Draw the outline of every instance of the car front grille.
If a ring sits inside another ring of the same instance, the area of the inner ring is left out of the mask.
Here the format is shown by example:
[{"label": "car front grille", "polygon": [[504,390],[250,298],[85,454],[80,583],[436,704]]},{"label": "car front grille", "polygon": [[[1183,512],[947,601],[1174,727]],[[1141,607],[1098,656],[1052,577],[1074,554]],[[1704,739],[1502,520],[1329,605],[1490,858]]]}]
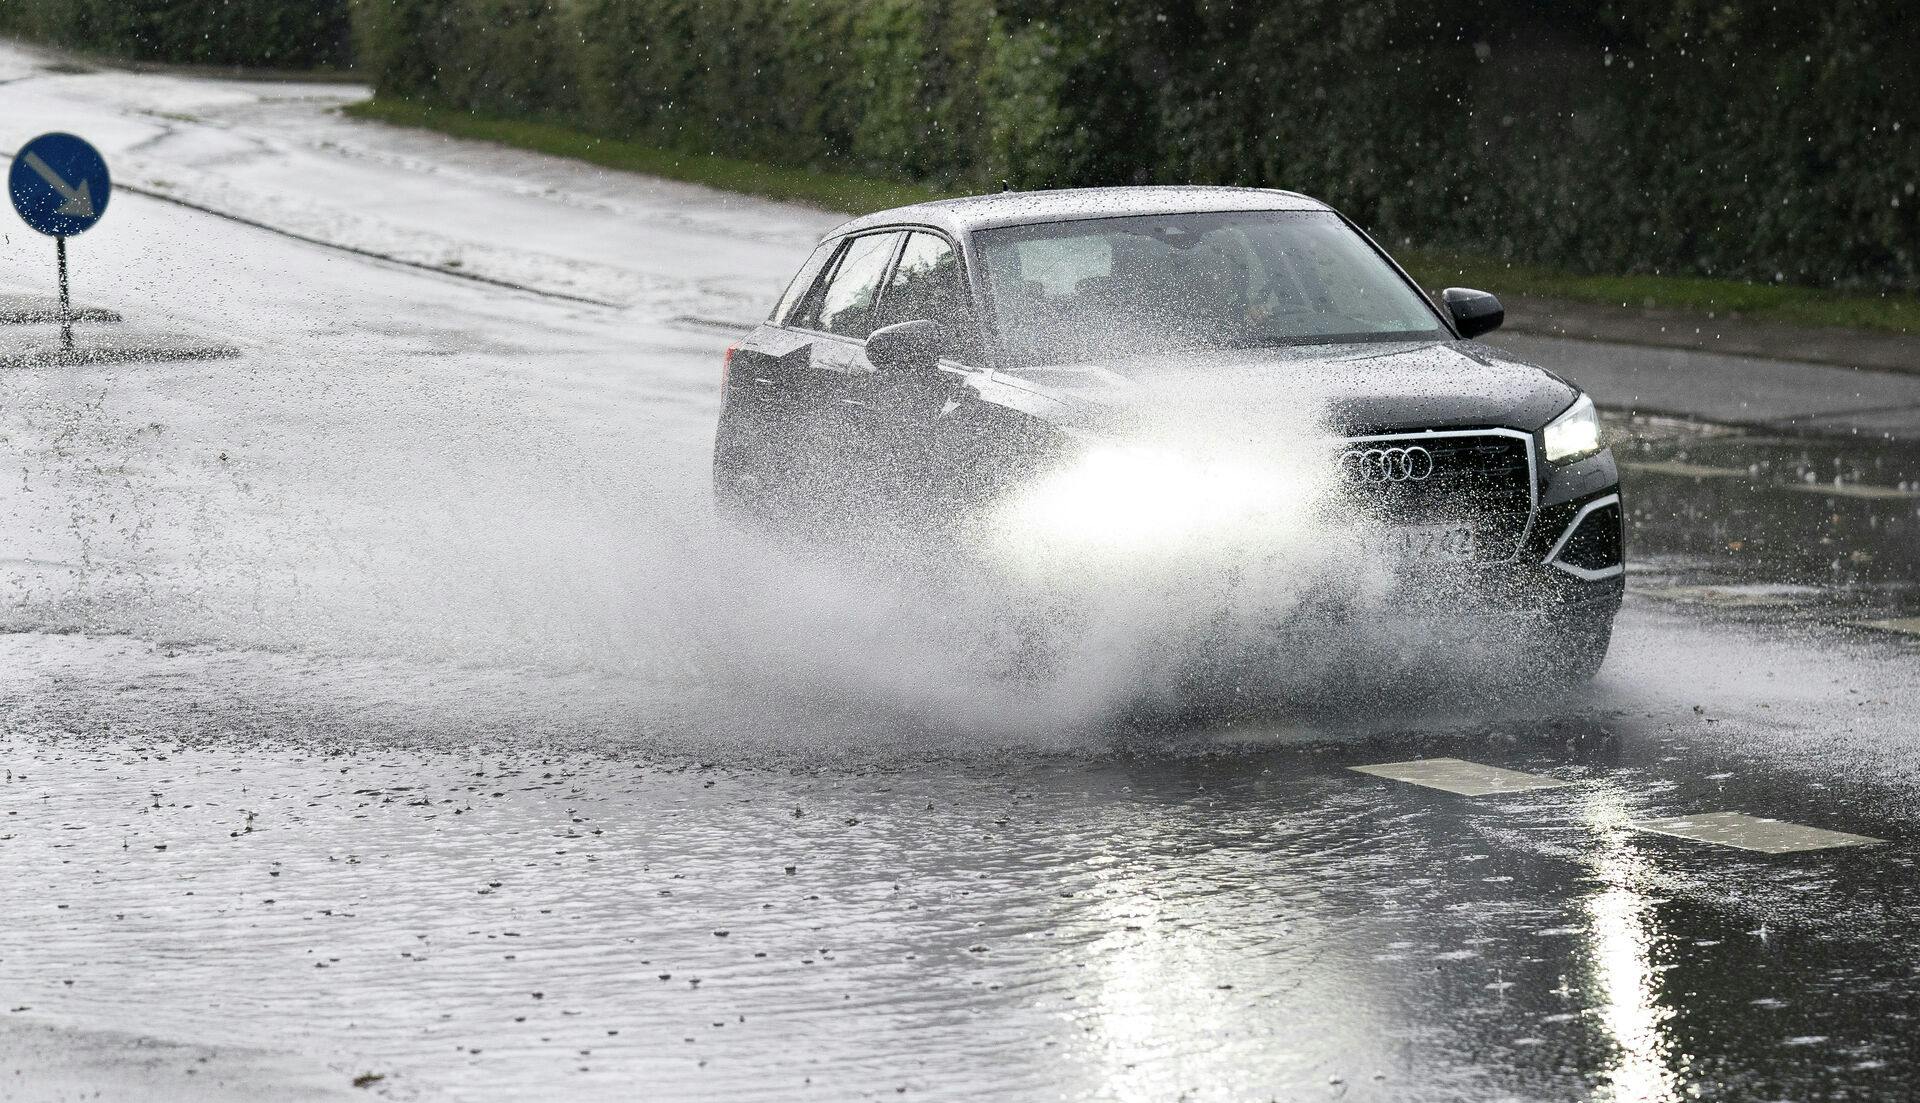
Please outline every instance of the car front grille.
[{"label": "car front grille", "polygon": [[1513,431],[1481,431],[1449,433],[1419,433],[1349,439],[1338,461],[1345,501],[1355,510],[1382,523],[1392,525],[1444,525],[1470,523],[1474,528],[1473,561],[1500,562],[1515,558],[1531,526],[1536,504],[1536,488],[1531,436]]}]

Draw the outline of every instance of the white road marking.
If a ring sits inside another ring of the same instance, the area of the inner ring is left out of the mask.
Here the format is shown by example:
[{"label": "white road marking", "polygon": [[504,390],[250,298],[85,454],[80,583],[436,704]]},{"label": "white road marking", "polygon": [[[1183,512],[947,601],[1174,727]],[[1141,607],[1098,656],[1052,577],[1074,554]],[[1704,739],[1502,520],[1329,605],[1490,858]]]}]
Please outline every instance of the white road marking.
[{"label": "white road marking", "polygon": [[1826,591],[1810,586],[1779,584],[1775,585],[1674,586],[1637,587],[1635,593],[1658,600],[1732,608],[1769,608],[1808,604],[1822,597]]},{"label": "white road marking", "polygon": [[1766,853],[1775,854],[1881,843],[1880,839],[1730,812],[1711,813],[1633,821],[1630,826],[1641,831]]},{"label": "white road marking", "polygon": [[[1805,482],[1755,483],[1756,486],[1827,496],[1874,500],[1900,500],[1920,498],[1920,490],[1857,483]],[[1745,469],[1708,466],[1676,461],[1661,461],[1653,462],[1627,461],[1620,464],[1622,468],[1641,473],[1698,479],[1715,478],[1750,478],[1752,473]]]},{"label": "white road marking", "polygon": [[1784,489],[1823,496],[1884,501],[1920,498],[1920,491],[1866,484],[1798,483],[1786,483]]},{"label": "white road marking", "polygon": [[1454,758],[1431,759],[1351,767],[1354,771],[1470,797],[1556,788],[1571,784],[1554,778],[1508,770]]},{"label": "white road marking", "polygon": [[1752,473],[1746,469],[1741,469],[1702,465],[1673,461],[1646,462],[1627,461],[1620,464],[1621,468],[1642,473],[1691,478],[1750,478]]}]

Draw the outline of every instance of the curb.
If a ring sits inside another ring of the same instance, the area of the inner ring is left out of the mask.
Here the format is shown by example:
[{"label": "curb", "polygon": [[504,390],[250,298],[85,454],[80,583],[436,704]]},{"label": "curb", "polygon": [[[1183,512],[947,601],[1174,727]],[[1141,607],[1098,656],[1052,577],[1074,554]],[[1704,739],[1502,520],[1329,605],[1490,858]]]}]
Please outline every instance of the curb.
[{"label": "curb", "polygon": [[1868,330],[1805,327],[1655,308],[1618,307],[1520,295],[1501,296],[1508,309],[1504,330],[1540,336],[1657,348],[1671,348],[1734,356],[1914,374],[1920,374],[1920,334],[1886,333]]}]

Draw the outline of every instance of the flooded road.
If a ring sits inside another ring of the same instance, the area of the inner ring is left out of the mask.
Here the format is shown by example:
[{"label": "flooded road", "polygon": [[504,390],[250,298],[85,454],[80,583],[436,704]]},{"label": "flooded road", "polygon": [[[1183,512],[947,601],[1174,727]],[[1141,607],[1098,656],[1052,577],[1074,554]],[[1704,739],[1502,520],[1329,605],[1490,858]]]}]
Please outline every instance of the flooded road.
[{"label": "flooded road", "polygon": [[[1334,681],[1306,703],[1228,725],[1133,727],[1109,721],[1143,667],[1051,697],[1002,683],[962,660],[965,631],[820,559],[728,536],[707,511],[706,458],[727,319],[771,295],[828,216],[346,123],[325,110],[353,90],[272,90],[126,74],[53,75],[10,53],[9,129],[83,128],[128,162],[127,179],[283,226],[280,234],[130,191],[84,244],[81,295],[121,311],[126,329],[230,346],[225,359],[0,371],[0,1005],[0,1098],[317,1099],[1479,1099],[1895,1098],[1920,1078],[1910,1040],[1920,983],[1912,844],[1920,785],[1914,545],[1920,467],[1911,448],[1619,415],[1635,567],[1614,653],[1592,689],[1550,701]],[[1735,812],[1875,841],[1775,854],[1660,833]],[[1529,775],[1531,787],[1470,797],[1353,768],[1454,758]],[[463,216],[414,201],[344,214],[338,195],[414,194],[420,175],[457,191]],[[45,258],[0,252],[0,290],[32,292]]]},{"label": "flooded road", "polygon": [[[5,992],[14,1021],[112,1028],[199,1046],[154,1070],[182,1092],[262,1049],[299,1058],[273,1084],[381,1075],[380,1090],[426,1098],[719,1098],[1408,1098],[1686,1098],[1692,1089],[1741,1098],[1888,1097],[1912,1079],[1915,988],[1911,765],[1884,759],[1915,693],[1839,707],[1907,664],[1863,654],[1821,655],[1650,612],[1630,617],[1629,652],[1589,700],[1493,712],[1367,718],[1359,707],[1250,727],[1048,747],[978,748],[964,732],[874,732],[834,752],[779,744],[663,754],[650,733],[569,716],[565,732],[521,735],[512,708],[457,692],[419,723],[382,715],[368,682],[394,687],[403,675],[77,636],[5,638],[7,706]],[[1780,857],[1637,831],[1639,819],[1739,809],[1889,842]],[[1571,784],[1476,799],[1361,775],[1353,765],[1457,756]],[[1766,664],[1732,687],[1648,668],[1665,646],[1721,647]],[[590,685],[487,673],[495,691],[607,699]],[[1850,684],[1813,687],[1799,677],[1815,662]]]},{"label": "flooded road", "polygon": [[1629,439],[1617,452],[1634,505],[1632,513],[1643,590],[1669,599],[1758,609],[1812,607],[1829,617],[1899,622],[1920,610],[1913,593],[1920,578],[1920,449],[1911,444],[1802,436],[1780,436],[1713,425],[1642,418],[1621,427]]}]

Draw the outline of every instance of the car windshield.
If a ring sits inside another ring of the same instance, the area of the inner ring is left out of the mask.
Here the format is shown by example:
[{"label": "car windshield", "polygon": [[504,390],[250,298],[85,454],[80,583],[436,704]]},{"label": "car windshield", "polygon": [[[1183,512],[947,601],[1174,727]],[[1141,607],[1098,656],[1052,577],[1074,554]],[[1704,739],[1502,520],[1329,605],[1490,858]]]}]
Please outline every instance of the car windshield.
[{"label": "car windshield", "polygon": [[1059,363],[1181,350],[1244,348],[1307,343],[1440,339],[1448,336],[1433,310],[1363,238],[1330,212],[1265,211],[1121,217],[982,230],[975,236],[992,296],[997,333],[1004,353],[1016,365]]}]

